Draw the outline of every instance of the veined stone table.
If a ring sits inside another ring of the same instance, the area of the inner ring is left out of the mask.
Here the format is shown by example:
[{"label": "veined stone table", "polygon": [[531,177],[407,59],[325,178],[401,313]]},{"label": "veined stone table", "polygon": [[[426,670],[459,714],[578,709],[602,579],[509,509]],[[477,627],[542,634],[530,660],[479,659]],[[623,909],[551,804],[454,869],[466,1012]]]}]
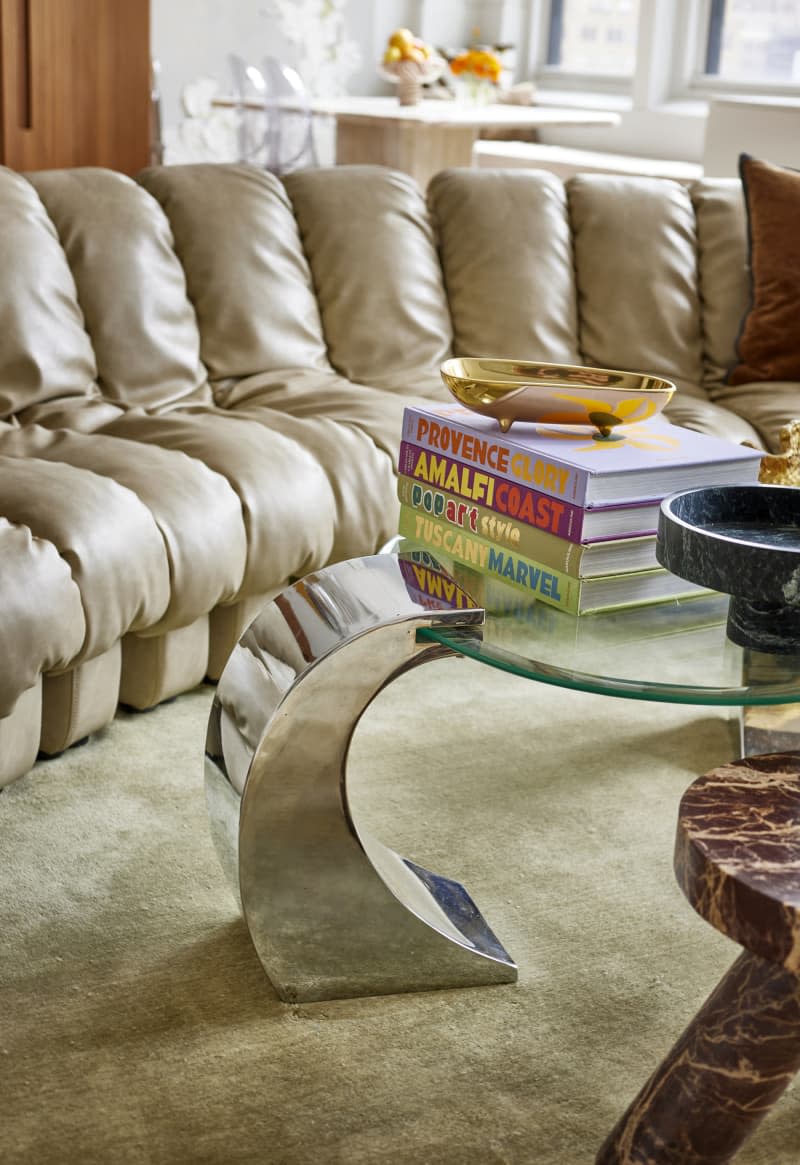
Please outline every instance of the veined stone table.
[{"label": "veined stone table", "polygon": [[620,123],[619,113],[542,105],[527,106],[497,103],[482,105],[452,100],[427,99],[414,106],[401,106],[395,97],[347,96],[313,101],[312,110],[316,115],[330,116],[336,119],[336,159],[339,164],[373,163],[408,172],[424,189],[432,174],[446,168],[473,165],[472,149],[482,129],[531,130],[563,126],[614,126]]},{"label": "veined stone table", "polygon": [[[378,164],[409,173],[424,189],[433,174],[448,167],[468,167],[474,164],[472,151],[482,129],[527,131],[564,126],[570,127],[617,126],[622,118],[615,112],[543,105],[526,106],[498,103],[475,105],[454,100],[427,99],[414,106],[400,106],[397,97],[343,96],[313,100],[310,104],[311,115],[335,120],[336,127],[336,163],[341,164]],[[265,112],[263,104],[250,99],[242,101],[230,95],[213,99],[213,106]]]}]

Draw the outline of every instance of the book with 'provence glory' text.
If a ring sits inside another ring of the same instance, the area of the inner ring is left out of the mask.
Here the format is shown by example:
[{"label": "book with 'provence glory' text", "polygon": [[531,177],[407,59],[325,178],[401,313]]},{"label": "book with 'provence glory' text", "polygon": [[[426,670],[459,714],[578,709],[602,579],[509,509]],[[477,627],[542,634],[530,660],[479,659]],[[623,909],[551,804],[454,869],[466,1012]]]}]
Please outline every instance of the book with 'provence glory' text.
[{"label": "book with 'provence glory' text", "polygon": [[503,434],[495,420],[458,405],[405,408],[403,441],[581,508],[660,499],[678,490],[707,485],[753,483],[758,479],[762,451],[674,425],[658,418],[617,428],[607,437],[562,426],[516,422],[511,432]]}]

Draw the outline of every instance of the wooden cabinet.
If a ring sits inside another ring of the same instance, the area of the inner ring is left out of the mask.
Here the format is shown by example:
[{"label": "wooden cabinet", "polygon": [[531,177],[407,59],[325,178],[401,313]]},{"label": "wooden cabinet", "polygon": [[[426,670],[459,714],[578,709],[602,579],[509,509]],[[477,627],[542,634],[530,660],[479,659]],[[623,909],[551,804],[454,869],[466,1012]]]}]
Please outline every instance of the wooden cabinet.
[{"label": "wooden cabinet", "polygon": [[0,0],[0,162],[16,170],[30,170],[97,165],[133,174],[149,163],[150,131],[150,53],[149,0]]}]

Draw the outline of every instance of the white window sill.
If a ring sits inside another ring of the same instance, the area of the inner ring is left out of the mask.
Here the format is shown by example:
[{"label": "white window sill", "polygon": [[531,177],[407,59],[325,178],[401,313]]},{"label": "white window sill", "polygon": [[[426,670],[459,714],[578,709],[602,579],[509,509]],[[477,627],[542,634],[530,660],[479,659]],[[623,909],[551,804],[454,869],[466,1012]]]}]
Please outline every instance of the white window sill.
[{"label": "white window sill", "polygon": [[[585,90],[563,90],[539,86],[536,90],[535,99],[537,104],[612,111],[624,114],[635,111],[630,96],[611,94]],[[704,119],[708,112],[708,101],[701,99],[668,100],[647,112],[653,113]]]},{"label": "white window sill", "polygon": [[537,104],[625,113],[632,109],[631,99],[627,96],[588,91],[566,90],[551,88],[547,88],[537,85],[534,99]]}]

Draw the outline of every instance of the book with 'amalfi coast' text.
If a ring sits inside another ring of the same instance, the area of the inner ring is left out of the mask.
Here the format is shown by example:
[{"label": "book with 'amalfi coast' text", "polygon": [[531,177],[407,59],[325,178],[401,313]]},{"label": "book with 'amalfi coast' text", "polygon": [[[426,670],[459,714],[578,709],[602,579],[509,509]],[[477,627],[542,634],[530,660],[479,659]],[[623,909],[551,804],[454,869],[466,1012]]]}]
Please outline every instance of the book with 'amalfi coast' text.
[{"label": "book with 'amalfi coast' text", "polygon": [[579,543],[560,537],[546,528],[538,528],[428,487],[402,474],[398,479],[397,493],[401,503],[415,511],[448,523],[535,561],[545,568],[554,569],[577,578],[584,578],[607,574],[660,568],[655,553],[656,535],[601,540],[589,543]]},{"label": "book with 'amalfi coast' text", "polygon": [[405,411],[402,440],[581,507],[661,498],[675,491],[707,485],[754,483],[758,478],[762,451],[671,424],[659,418],[619,427],[608,437],[564,426],[516,422],[511,432],[503,434],[496,421],[456,404],[426,407],[408,406]]},{"label": "book with 'amalfi coast' text", "polygon": [[437,488],[454,497],[493,511],[501,518],[551,533],[574,544],[636,536],[656,535],[661,500],[598,506],[589,509],[555,497],[422,447],[403,441],[400,446],[398,471],[400,476],[416,482],[423,488]]}]

